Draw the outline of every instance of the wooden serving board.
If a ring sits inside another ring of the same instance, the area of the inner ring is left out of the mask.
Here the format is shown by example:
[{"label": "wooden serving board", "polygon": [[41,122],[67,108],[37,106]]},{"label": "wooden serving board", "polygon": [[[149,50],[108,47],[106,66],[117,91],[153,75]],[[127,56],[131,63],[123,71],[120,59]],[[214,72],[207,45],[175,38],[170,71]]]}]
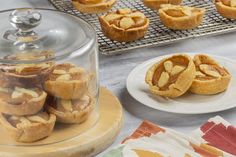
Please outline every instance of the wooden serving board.
[{"label": "wooden serving board", "polygon": [[[80,132],[77,130],[85,130],[91,127],[91,124],[94,124],[94,118],[90,119],[83,125],[74,125],[67,127],[59,124],[55,130],[52,135],[44,140],[34,143],[29,144],[15,143],[2,129],[1,127],[0,132],[0,157],[88,157],[93,156],[97,154],[106,148],[114,141],[122,126],[123,121],[123,117],[122,106],[119,101],[109,90],[105,88],[101,88],[100,91],[99,106],[100,104],[100,115],[99,119],[95,125],[90,129],[86,132],[79,134]],[[94,113],[94,117],[99,116]],[[63,131],[63,127],[67,128]]]}]

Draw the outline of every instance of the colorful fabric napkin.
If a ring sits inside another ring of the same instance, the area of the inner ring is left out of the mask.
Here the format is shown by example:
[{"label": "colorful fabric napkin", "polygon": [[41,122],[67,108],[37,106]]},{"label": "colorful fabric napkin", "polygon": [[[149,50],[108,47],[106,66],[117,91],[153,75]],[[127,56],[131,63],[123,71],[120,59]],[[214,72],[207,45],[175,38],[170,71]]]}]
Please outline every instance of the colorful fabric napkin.
[{"label": "colorful fabric napkin", "polygon": [[221,117],[218,116],[211,119],[200,127],[200,128],[193,132],[188,136],[180,133],[173,130],[161,127],[145,120],[132,135],[128,137],[118,146],[107,153],[102,157],[232,157],[236,156],[236,128],[231,125]]}]

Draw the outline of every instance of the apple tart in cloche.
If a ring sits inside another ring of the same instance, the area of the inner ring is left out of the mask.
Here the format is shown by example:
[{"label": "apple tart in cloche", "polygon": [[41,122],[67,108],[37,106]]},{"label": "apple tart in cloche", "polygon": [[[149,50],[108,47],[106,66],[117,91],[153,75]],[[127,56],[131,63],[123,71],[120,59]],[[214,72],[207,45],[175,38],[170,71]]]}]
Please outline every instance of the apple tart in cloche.
[{"label": "apple tart in cloche", "polygon": [[120,9],[115,12],[110,12],[104,15],[99,17],[99,19],[104,35],[113,40],[121,42],[127,42],[136,40],[144,37],[148,29],[149,23],[149,19],[141,12],[136,10],[132,10],[128,8],[123,8],[125,9]]},{"label": "apple tart in cloche", "polygon": [[150,8],[155,10],[160,9],[161,5],[163,4],[167,4],[180,5],[182,2],[182,0],[143,0],[144,5]]},{"label": "apple tart in cloche", "polygon": [[44,138],[50,135],[53,130],[55,123],[56,119],[55,115],[46,113],[47,112],[40,112],[38,113],[33,115],[27,116],[19,116],[9,115],[1,113],[0,116],[0,120],[2,125],[7,132],[15,141],[22,142],[34,142]]},{"label": "apple tart in cloche", "polygon": [[78,99],[82,97],[87,90],[90,77],[84,69],[76,66],[70,63],[65,63],[61,64],[55,65],[52,71],[48,76],[44,84],[44,88],[50,95],[64,99]]},{"label": "apple tart in cloche", "polygon": [[155,64],[147,71],[145,80],[148,85],[149,85],[149,89],[153,94],[158,95],[165,97],[173,98],[178,97],[182,95],[188,90],[192,83],[195,77],[195,72],[196,72],[194,64],[192,59],[188,55],[182,54],[178,54],[180,55],[174,55],[168,58],[164,58],[164,59]]},{"label": "apple tart in cloche", "polygon": [[201,8],[190,7],[186,6],[173,5],[169,4],[164,4],[166,5],[161,5],[161,9],[159,9],[159,12],[160,18],[162,22],[167,28],[175,30],[181,30],[192,29],[197,27],[202,23],[205,12],[205,9]]},{"label": "apple tart in cloche", "polygon": [[10,88],[6,88],[0,87],[0,112],[8,114],[20,116],[23,115],[30,115],[34,114],[38,112],[42,109],[46,99],[47,93],[45,93],[42,89],[38,88],[34,88],[28,89],[20,87]]},{"label": "apple tart in cloche", "polygon": [[57,118],[56,118],[58,122],[65,123],[81,123],[85,121],[87,119],[94,107],[94,100],[89,96],[85,94],[79,99],[67,100],[54,97],[49,97],[47,103],[46,110],[50,113],[56,115]]},{"label": "apple tart in cloche", "polygon": [[216,94],[225,91],[229,85],[231,78],[231,76],[229,72],[212,58],[208,56],[199,54],[201,55],[197,55],[194,57],[194,61],[196,68],[196,76],[194,80],[190,89],[191,92],[197,94],[201,94],[205,95]]},{"label": "apple tart in cloche", "polygon": [[[1,64],[0,67],[0,81],[1,87],[13,87],[17,86],[28,87],[34,87],[36,86],[41,87],[42,83],[43,83],[45,78],[50,72],[50,71],[55,63],[50,61],[50,62],[37,63],[33,64],[34,63],[28,64]],[[23,53],[19,53],[5,56],[4,59],[12,62],[25,61],[25,62],[34,60],[43,59],[47,59],[51,57],[55,54],[51,51],[43,51],[41,52]]]},{"label": "apple tart in cloche", "polygon": [[219,13],[220,14],[224,17],[230,19],[236,19],[236,0],[214,0],[215,5],[217,10]]},{"label": "apple tart in cloche", "polygon": [[106,12],[111,9],[111,8],[116,2],[116,0],[72,0],[72,3],[74,7],[78,10],[83,13],[97,13]]}]

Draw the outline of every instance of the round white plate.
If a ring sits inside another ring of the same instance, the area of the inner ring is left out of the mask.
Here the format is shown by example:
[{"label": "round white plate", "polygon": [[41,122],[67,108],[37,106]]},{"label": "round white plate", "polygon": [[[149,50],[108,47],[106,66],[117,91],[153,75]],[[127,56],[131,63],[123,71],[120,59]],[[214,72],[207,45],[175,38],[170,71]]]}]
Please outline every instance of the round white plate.
[{"label": "round white plate", "polygon": [[[215,95],[208,96],[192,94],[193,93],[187,93],[179,98],[171,99],[165,98],[151,94],[149,91],[148,86],[145,82],[145,75],[147,70],[154,64],[164,58],[171,55],[167,55],[165,56],[161,56],[147,61],[138,66],[134,69],[132,71],[129,75],[126,83],[127,89],[131,96],[141,103],[154,109],[168,112],[186,114],[198,114],[216,112],[225,110],[230,109],[236,107],[236,80],[235,82],[236,74],[236,61],[226,58],[218,56],[210,55],[223,66],[227,68],[232,75],[232,79],[229,86],[228,90],[222,93]],[[188,55],[193,56],[196,54],[189,54]]]}]

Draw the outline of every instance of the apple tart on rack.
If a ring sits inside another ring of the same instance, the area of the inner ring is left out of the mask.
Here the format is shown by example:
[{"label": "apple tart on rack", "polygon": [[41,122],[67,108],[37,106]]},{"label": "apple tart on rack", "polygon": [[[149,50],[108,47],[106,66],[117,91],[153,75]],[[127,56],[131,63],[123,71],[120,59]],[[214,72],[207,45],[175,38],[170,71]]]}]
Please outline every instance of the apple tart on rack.
[{"label": "apple tart on rack", "polygon": [[106,12],[111,9],[111,8],[116,2],[116,0],[72,0],[72,3],[74,7],[78,10],[83,13],[97,13]]},{"label": "apple tart on rack", "polygon": [[230,19],[236,19],[236,0],[215,0],[214,2],[217,10],[219,14],[220,14],[224,17]]},{"label": "apple tart on rack", "polygon": [[123,8],[125,9],[120,9],[115,12],[111,12],[99,17],[100,24],[105,36],[106,36],[112,40],[118,41],[121,42],[127,42],[136,40],[144,37],[148,29],[149,24],[149,20],[142,12],[134,10],[132,10],[128,8]]},{"label": "apple tart on rack", "polygon": [[192,29],[197,27],[202,23],[204,14],[205,14],[205,9],[201,8],[190,7],[186,6],[173,5],[169,4],[164,4],[166,5],[161,5],[161,9],[159,9],[159,12],[160,18],[162,22],[167,28],[175,30],[181,30]]},{"label": "apple tart on rack", "polygon": [[144,5],[150,8],[155,10],[160,9],[161,5],[163,4],[167,4],[180,5],[182,2],[182,0],[143,0]]}]

